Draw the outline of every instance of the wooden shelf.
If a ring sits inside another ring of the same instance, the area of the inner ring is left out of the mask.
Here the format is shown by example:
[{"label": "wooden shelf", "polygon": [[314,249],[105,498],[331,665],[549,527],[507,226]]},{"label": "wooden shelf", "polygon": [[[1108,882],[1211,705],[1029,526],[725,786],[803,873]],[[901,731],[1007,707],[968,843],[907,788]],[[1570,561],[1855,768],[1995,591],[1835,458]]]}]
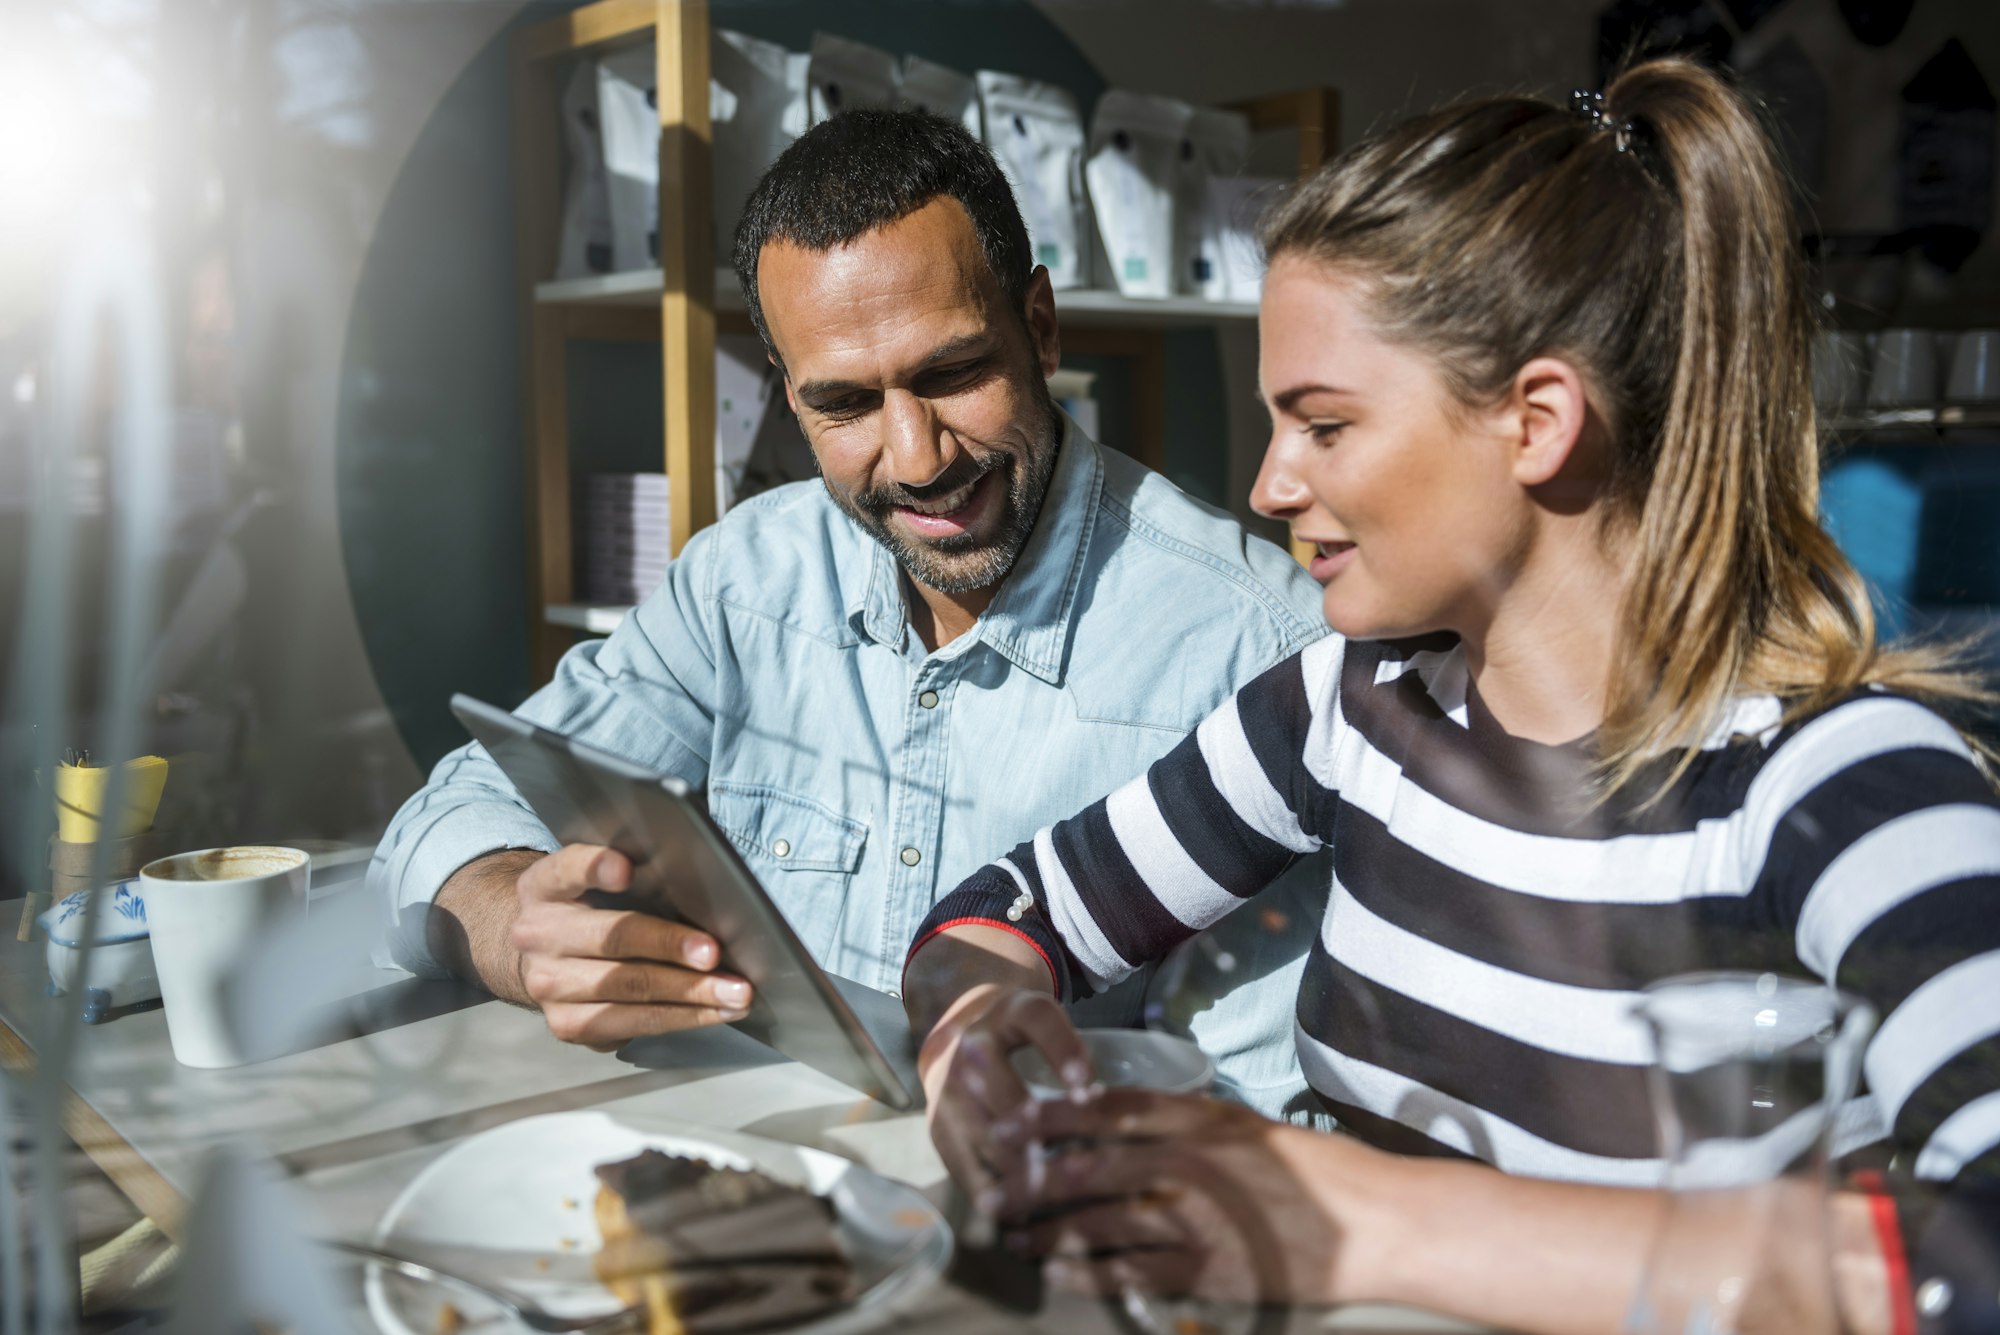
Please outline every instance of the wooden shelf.
[{"label": "wooden shelf", "polygon": [[[604,305],[655,308],[663,293],[663,272],[658,267],[571,279],[544,281],[537,284],[534,291],[535,302],[542,305]],[[727,287],[718,279],[716,291],[719,306],[734,300],[740,309],[740,295],[732,291],[735,285],[732,274]]]},{"label": "wooden shelf", "polygon": [[[1072,289],[1055,293],[1056,308],[1064,326],[1143,329],[1204,326],[1223,321],[1254,321],[1259,310],[1255,302],[1219,302],[1188,296],[1162,299],[1128,298],[1110,290]],[[663,295],[662,270],[656,268],[537,283],[534,300],[542,306],[655,308]],[[715,276],[716,310],[720,313],[745,313],[745,305],[733,272],[721,269]]]},{"label": "wooden shelf", "polygon": [[1823,429],[1832,434],[1847,436],[1880,431],[1898,431],[1964,428],[2000,428],[2000,404],[1946,406],[1872,409],[1861,413],[1832,416],[1823,419]]},{"label": "wooden shelf", "polygon": [[606,636],[616,630],[633,608],[631,605],[611,604],[552,603],[544,607],[544,620],[547,624]]},{"label": "wooden shelf", "polygon": [[[710,0],[587,0],[567,12],[516,31],[511,39],[510,84],[515,171],[516,293],[521,305],[522,406],[527,438],[524,465],[528,518],[528,593],[537,680],[546,680],[576,632],[609,633],[630,609],[575,602],[566,348],[571,339],[649,341],[659,346],[664,414],[662,464],[671,484],[670,542],[675,551],[717,515],[712,454],[716,423],[714,367],[717,335],[750,332],[742,296],[711,232]],[[655,52],[655,102],[660,128],[658,204],[661,267],[564,281],[543,281],[559,249],[562,189],[558,78],[569,58],[633,45],[651,37]],[[1109,291],[1079,290],[1055,294],[1067,352],[1130,359],[1133,404],[1130,450],[1143,463],[1158,467],[1165,435],[1166,331],[1179,327],[1246,326],[1258,314],[1255,303],[1128,299]],[[1300,174],[1312,172],[1338,142],[1339,96],[1322,87],[1240,104],[1255,128],[1295,127]]]}]

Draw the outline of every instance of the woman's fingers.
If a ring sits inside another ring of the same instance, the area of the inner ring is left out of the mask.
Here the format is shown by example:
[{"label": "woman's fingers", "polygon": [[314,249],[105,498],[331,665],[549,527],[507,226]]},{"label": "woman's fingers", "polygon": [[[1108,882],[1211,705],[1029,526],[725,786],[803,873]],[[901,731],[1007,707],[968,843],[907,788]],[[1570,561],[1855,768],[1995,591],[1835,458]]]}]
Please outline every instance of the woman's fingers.
[{"label": "woman's fingers", "polygon": [[1089,1204],[1139,1195],[1160,1184],[1160,1176],[1172,1173],[1171,1163],[1138,1147],[1098,1142],[1030,1142],[996,1160],[1001,1198],[1000,1218],[1005,1222],[1025,1224],[1045,1216]]},{"label": "woman's fingers", "polygon": [[953,1057],[950,1080],[982,1114],[978,1130],[983,1139],[997,1117],[1017,1111],[1028,1098],[1027,1090],[1013,1065],[1011,1047],[1006,1045],[1004,1038],[985,1028],[974,1028],[963,1035]]},{"label": "woman's fingers", "polygon": [[1005,1227],[1002,1244],[1018,1255],[1038,1258],[1099,1256],[1127,1250],[1185,1249],[1196,1241],[1188,1223],[1175,1210],[1179,1197],[1161,1193],[1084,1204],[1062,1213],[1046,1214],[1033,1221]]},{"label": "woman's fingers", "polygon": [[1051,1286],[1072,1293],[1096,1297],[1119,1297],[1131,1291],[1177,1297],[1195,1292],[1203,1269],[1201,1260],[1183,1248],[1175,1247],[1154,1251],[1134,1250],[1099,1256],[1063,1256],[1050,1259],[1043,1267],[1044,1277]]},{"label": "woman's fingers", "polygon": [[1244,1110],[1202,1096],[1166,1094],[1138,1088],[1122,1087],[1101,1090],[1088,1099],[1038,1101],[1023,1107],[1017,1117],[1003,1119],[994,1129],[995,1139],[1004,1144],[1037,1140],[1049,1142],[1077,1139],[1140,1140],[1187,1138],[1213,1138],[1233,1133]]},{"label": "woman's fingers", "polygon": [[990,1163],[984,1158],[978,1145],[967,1132],[967,1119],[962,1116],[933,1118],[931,1126],[932,1141],[950,1176],[983,1213],[992,1214],[998,1205],[997,1178]]},{"label": "woman's fingers", "polygon": [[1067,1014],[1055,999],[1044,994],[1023,992],[1016,994],[1005,1003],[999,1031],[1008,1039],[1009,1050],[1028,1044],[1037,1048],[1065,1086],[1073,1092],[1081,1092],[1093,1082],[1094,1071],[1087,1047]]},{"label": "woman's fingers", "polygon": [[970,1193],[983,1197],[994,1184],[994,1168],[1003,1156],[990,1134],[996,1121],[1016,1115],[1028,1099],[1028,1091],[1013,1064],[1014,1051],[1034,1044],[1072,1068],[1070,1073],[1088,1076],[1087,1054],[1080,1069],[1075,1064],[1083,1045],[1058,1004],[1043,995],[990,988],[974,990],[942,1020],[924,1045],[925,1084],[930,1100],[932,1137],[954,1178]]},{"label": "woman's fingers", "polygon": [[967,1101],[959,1113],[969,1119],[962,1129],[965,1138],[984,1163],[994,1166],[1014,1156],[1014,1148],[995,1141],[992,1131],[997,1124],[1017,1116],[1032,1098],[1014,1063],[1015,1054],[1026,1045],[1037,1048],[1071,1088],[1080,1092],[1089,1086],[1091,1075],[1087,1050],[1059,1004],[1040,994],[1018,993],[1000,1001],[964,1030],[950,1059],[948,1084]]}]

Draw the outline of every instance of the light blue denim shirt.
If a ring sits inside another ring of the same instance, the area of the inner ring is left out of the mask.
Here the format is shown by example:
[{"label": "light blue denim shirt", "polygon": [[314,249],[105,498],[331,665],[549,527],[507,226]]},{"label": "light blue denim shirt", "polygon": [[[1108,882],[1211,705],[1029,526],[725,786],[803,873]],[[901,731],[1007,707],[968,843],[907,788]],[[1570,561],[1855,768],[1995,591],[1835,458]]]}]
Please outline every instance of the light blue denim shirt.
[{"label": "light blue denim shirt", "polygon": [[[519,715],[705,789],[710,809],[818,959],[833,973],[892,991],[914,933],[935,901],[994,856],[1143,771],[1243,683],[1324,633],[1319,589],[1287,554],[1069,425],[1038,524],[1011,574],[973,629],[931,654],[909,626],[897,562],[811,481],[751,498],[692,539],[659,589],[607,639],[577,645]],[[1225,1087],[1269,1111],[1302,1085],[1290,1041],[1299,968],[1329,880],[1304,868],[1097,1013],[1097,1020],[1134,1021],[1145,1004],[1153,1021],[1190,1033],[1214,1056]],[[449,754],[386,830],[373,870],[394,912],[391,955],[416,972],[439,972],[425,945],[424,917],[441,883],[468,861],[501,848],[554,848],[555,842],[476,743]],[[1294,913],[1280,901],[1287,895],[1314,901]]]}]

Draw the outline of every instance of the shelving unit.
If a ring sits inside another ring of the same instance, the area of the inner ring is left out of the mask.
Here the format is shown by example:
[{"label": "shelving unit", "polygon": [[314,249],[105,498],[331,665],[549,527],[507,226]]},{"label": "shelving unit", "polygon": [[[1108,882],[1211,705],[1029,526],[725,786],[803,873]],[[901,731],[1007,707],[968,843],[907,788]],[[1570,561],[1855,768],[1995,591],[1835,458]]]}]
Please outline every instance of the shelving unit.
[{"label": "shelving unit", "polygon": [[1927,430],[1937,431],[1966,428],[1984,429],[2000,428],[2000,404],[1982,404],[1873,409],[1853,414],[1842,414],[1824,419],[1824,429],[1830,434],[1845,437],[1883,431],[1915,434]]},{"label": "shelving unit", "polygon": [[[517,289],[521,295],[530,618],[536,680],[545,680],[577,633],[609,633],[630,609],[575,602],[565,345],[573,338],[659,341],[666,417],[663,447],[673,551],[716,518],[713,458],[716,406],[714,363],[717,333],[751,332],[734,274],[718,269],[710,206],[709,17],[707,0],[599,0],[514,35],[511,62],[516,191]],[[547,281],[558,241],[561,188],[557,74],[564,61],[641,43],[657,36],[656,101],[660,122],[660,267],[573,280]],[[1075,290],[1056,294],[1066,352],[1131,358],[1135,458],[1157,469],[1164,437],[1165,337],[1169,330],[1255,320],[1255,305],[1184,298],[1135,301],[1107,291]],[[1240,103],[1255,129],[1296,128],[1301,174],[1315,170],[1338,139],[1338,93],[1323,88]]]},{"label": "shelving unit", "polygon": [[[1210,326],[1220,322],[1256,320],[1256,303],[1215,301],[1187,296],[1159,299],[1129,298],[1108,290],[1074,289],[1056,293],[1059,318],[1065,328],[1160,328]],[[550,280],[535,285],[534,298],[538,305],[622,309],[651,309],[663,294],[663,271],[653,268],[567,280]],[[718,270],[713,280],[718,314],[748,314],[733,271]]]}]

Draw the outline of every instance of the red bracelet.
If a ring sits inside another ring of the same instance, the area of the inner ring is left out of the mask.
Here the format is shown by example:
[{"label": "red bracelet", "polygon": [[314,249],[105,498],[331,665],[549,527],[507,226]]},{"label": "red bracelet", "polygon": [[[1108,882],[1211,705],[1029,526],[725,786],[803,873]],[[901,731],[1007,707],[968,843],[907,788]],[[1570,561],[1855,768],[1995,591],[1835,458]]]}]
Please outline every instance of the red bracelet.
[{"label": "red bracelet", "polygon": [[1880,1173],[1871,1170],[1854,1174],[1854,1183],[1868,1194],[1871,1218],[1887,1272],[1891,1313],[1891,1335],[1916,1335],[1916,1321],[1907,1251],[1894,1202]]},{"label": "red bracelet", "polygon": [[[967,916],[949,920],[934,927],[922,935],[912,946],[906,957],[902,978],[902,990],[907,991],[907,973],[909,962],[922,947],[939,934],[956,927],[968,925],[978,925],[996,928],[1014,935],[1030,946],[1048,969],[1054,995],[1060,999],[1062,992],[1059,976],[1054,963],[1042,945],[1018,927],[1004,920],[973,916]],[[1894,1335],[1906,1335],[1899,1331]]]}]

